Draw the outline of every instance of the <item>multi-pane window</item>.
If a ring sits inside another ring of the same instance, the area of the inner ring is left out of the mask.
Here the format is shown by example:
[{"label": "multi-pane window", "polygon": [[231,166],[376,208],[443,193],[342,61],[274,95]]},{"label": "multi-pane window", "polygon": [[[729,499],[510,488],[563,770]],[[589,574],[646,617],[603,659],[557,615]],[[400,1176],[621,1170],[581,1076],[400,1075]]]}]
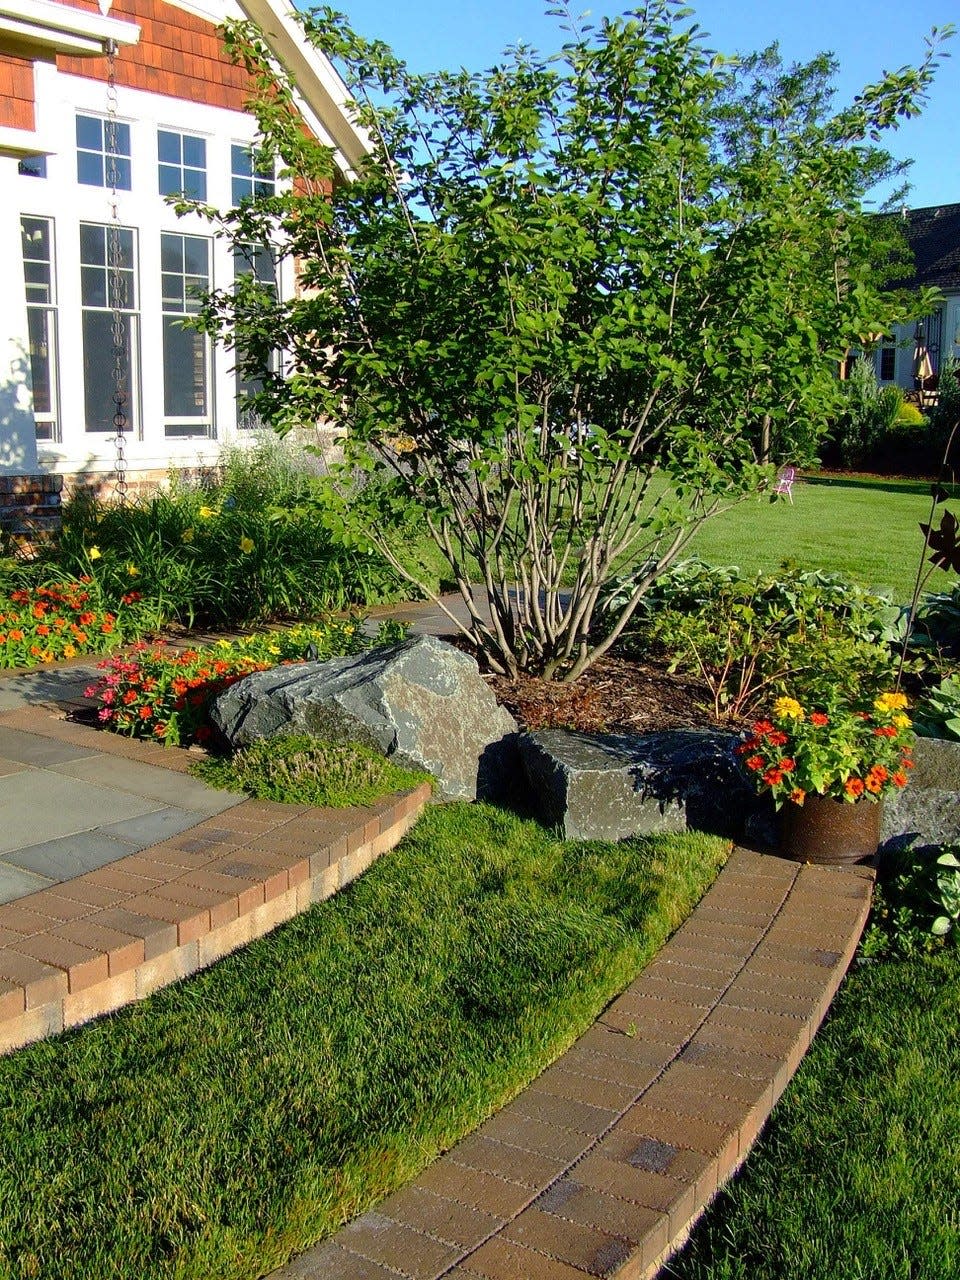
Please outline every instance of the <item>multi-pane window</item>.
[{"label": "multi-pane window", "polygon": [[255,162],[253,152],[249,146],[238,144],[232,144],[231,152],[232,203],[236,206],[255,197],[274,194],[275,188],[274,168],[272,162],[263,160]]},{"label": "multi-pane window", "polygon": [[210,287],[210,242],[207,238],[163,232],[161,239],[164,401],[165,435],[184,436],[212,433],[212,422],[210,388],[210,343],[207,336],[184,325],[185,318],[198,312],[200,308],[199,294]]},{"label": "multi-pane window", "polygon": [[81,184],[127,190],[131,190],[131,143],[130,126],[126,123],[77,113],[76,118],[77,171],[78,180]]},{"label": "multi-pane window", "polygon": [[47,178],[47,158],[44,154],[25,157],[18,162],[18,173],[22,176],[27,176],[41,178]]},{"label": "multi-pane window", "polygon": [[135,231],[124,227],[80,223],[80,238],[82,322],[85,424],[88,432],[114,433],[117,391],[123,396],[127,428],[136,429],[138,353],[137,277]]},{"label": "multi-pane window", "polygon": [[[244,278],[253,280],[275,298],[277,294],[277,274],[274,254],[268,245],[243,244],[234,246],[234,275],[237,282]],[[242,429],[251,429],[261,426],[259,417],[248,409],[249,398],[263,389],[263,380],[259,377],[246,375],[238,366],[235,370],[237,406],[237,426]],[[279,366],[278,354],[275,349],[266,354],[267,367],[274,372]]]},{"label": "multi-pane window", "polygon": [[36,435],[38,440],[54,440],[58,438],[57,385],[57,322],[52,221],[45,218],[25,216],[20,219],[27,309],[28,338]]},{"label": "multi-pane window", "polygon": [[202,137],[161,129],[158,133],[158,183],[160,196],[182,195],[189,199],[206,200],[207,194],[206,169],[206,141]]}]

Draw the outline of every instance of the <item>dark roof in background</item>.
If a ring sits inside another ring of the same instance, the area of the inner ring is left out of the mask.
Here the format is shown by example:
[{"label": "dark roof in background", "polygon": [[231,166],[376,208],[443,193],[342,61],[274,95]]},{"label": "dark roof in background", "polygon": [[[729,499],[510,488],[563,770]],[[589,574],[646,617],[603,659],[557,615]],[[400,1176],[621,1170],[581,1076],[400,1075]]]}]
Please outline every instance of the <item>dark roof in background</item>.
[{"label": "dark roof in background", "polygon": [[906,210],[902,228],[915,260],[914,274],[908,283],[912,286],[934,286],[947,291],[960,290],[960,203]]}]

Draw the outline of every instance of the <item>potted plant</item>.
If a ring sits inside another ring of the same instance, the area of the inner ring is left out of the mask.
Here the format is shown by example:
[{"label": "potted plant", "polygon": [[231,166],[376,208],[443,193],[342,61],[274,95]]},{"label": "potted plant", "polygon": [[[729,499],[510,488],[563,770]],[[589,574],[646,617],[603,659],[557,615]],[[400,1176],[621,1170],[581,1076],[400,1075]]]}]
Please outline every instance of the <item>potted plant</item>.
[{"label": "potted plant", "polygon": [[782,844],[784,853],[804,862],[843,863],[862,861],[874,856],[879,845],[882,800],[885,795],[906,785],[911,768],[913,738],[905,694],[888,692],[863,705],[838,700],[808,709],[793,697],[778,697],[768,718],[756,722],[737,750],[743,766],[761,793],[769,792],[782,816]]}]

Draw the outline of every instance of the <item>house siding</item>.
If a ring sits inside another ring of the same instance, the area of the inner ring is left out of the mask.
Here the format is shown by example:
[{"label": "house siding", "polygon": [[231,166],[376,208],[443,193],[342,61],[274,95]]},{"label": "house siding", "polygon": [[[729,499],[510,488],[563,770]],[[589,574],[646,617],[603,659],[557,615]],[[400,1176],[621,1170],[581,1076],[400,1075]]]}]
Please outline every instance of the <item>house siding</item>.
[{"label": "house siding", "polygon": [[35,126],[34,97],[34,78],[32,62],[12,56],[0,54],[0,126],[33,132]]},{"label": "house siding", "polygon": [[[225,54],[216,25],[157,0],[120,0],[111,7],[111,17],[136,22],[142,27],[139,44],[122,49],[116,60],[116,83],[121,86],[229,110],[242,111],[250,92],[250,82],[245,72],[234,65]],[[57,60],[58,69],[65,73],[106,82],[109,72],[105,60],[60,56]]]}]

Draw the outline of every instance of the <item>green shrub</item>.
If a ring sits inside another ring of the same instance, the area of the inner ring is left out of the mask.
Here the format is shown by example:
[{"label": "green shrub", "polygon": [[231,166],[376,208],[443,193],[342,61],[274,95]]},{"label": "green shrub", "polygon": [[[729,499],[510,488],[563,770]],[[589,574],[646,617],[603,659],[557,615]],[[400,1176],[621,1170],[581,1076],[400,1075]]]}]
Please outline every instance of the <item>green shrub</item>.
[{"label": "green shrub", "polygon": [[903,401],[898,416],[893,426],[898,427],[926,426],[928,421],[918,407],[910,401]]},{"label": "green shrub", "polygon": [[398,590],[398,576],[376,552],[344,542],[327,519],[317,479],[267,441],[246,450],[236,448],[225,452],[222,477],[211,483],[173,482],[170,489],[124,505],[78,496],[67,504],[55,561],[63,572],[94,576],[104,594],[117,599],[133,587],[140,591],[156,626],[172,619],[187,624],[237,625],[272,618],[301,617],[394,597]]},{"label": "green shrub", "polygon": [[199,762],[193,767],[194,774],[214,786],[247,793],[259,799],[314,806],[344,807],[367,804],[386,794],[412,788],[431,778],[428,774],[400,767],[373,749],[356,743],[333,743],[303,734],[284,734],[257,741],[226,759],[215,759]]},{"label": "green shrub", "polygon": [[862,942],[862,953],[869,958],[905,959],[934,953],[945,945],[956,945],[960,937],[960,862],[957,858],[960,846],[954,844],[937,848],[928,846],[884,853],[881,857],[870,918]]},{"label": "green shrub", "polygon": [[[830,696],[868,697],[891,686],[894,663],[890,642],[899,635],[902,611],[884,596],[855,585],[838,574],[783,567],[776,573],[744,577],[736,567],[711,567],[696,561],[683,561],[660,578],[648,593],[620,643],[627,652],[659,651],[670,659],[671,668],[701,677],[711,697],[710,709],[718,720],[742,718],[773,695],[788,694],[803,701],[819,702]],[[618,597],[629,591],[633,574],[616,579],[606,606],[615,612]]]},{"label": "green shrub", "polygon": [[842,386],[844,407],[834,426],[831,436],[831,443],[841,465],[845,467],[860,466],[870,459],[892,426],[899,420],[904,407],[903,391],[897,386],[882,386],[877,382],[872,359],[862,356],[856,360],[849,376]]}]

